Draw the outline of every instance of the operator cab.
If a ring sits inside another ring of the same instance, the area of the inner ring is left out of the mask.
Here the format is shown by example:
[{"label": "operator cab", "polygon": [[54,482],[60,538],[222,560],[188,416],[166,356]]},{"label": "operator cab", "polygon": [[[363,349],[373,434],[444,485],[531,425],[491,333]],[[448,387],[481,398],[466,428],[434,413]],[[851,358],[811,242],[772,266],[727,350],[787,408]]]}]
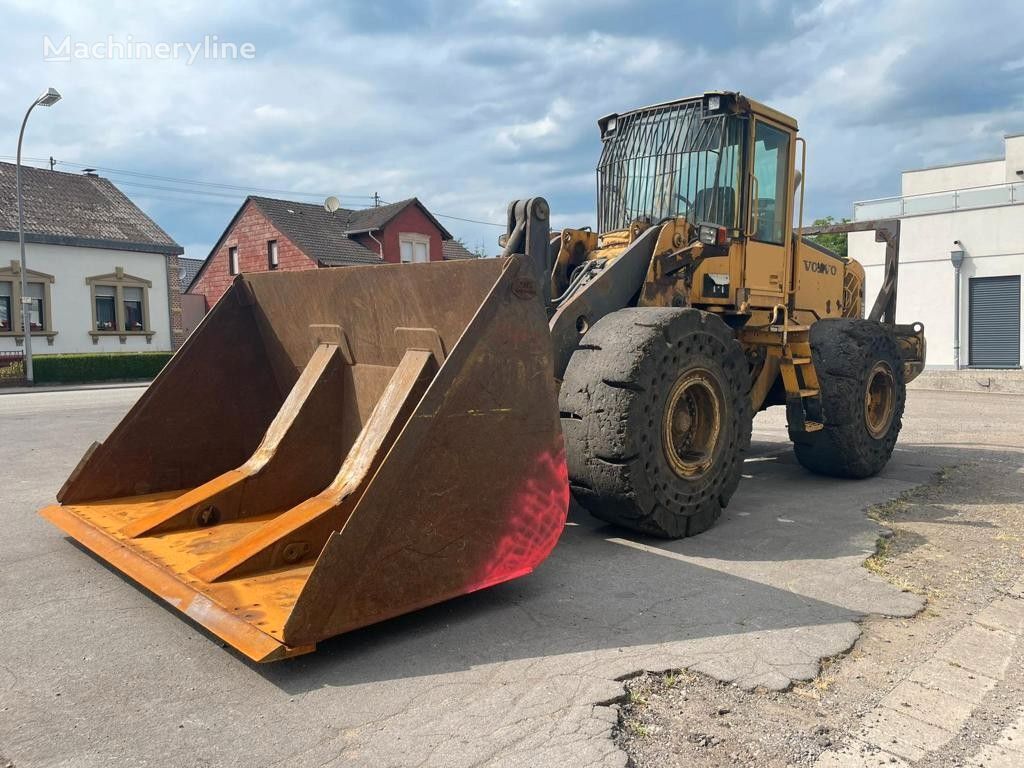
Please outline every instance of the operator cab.
[{"label": "operator cab", "polygon": [[744,275],[746,284],[758,304],[771,306],[783,298],[787,256],[792,240],[794,161],[797,124],[792,118],[734,92],[708,92],[701,96],[673,101],[599,119],[603,147],[598,169],[598,230],[601,234],[625,229],[638,219],[655,223],[680,216],[702,231],[720,231],[714,245],[742,244],[735,273]]}]

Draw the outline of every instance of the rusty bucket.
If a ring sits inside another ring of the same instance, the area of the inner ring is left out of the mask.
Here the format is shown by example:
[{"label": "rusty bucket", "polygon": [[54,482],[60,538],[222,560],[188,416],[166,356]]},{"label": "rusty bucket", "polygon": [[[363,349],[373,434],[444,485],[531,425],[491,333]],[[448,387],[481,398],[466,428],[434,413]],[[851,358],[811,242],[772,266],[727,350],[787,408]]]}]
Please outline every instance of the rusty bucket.
[{"label": "rusty bucket", "polygon": [[269,661],[310,651],[325,638],[527,574],[550,553],[564,526],[569,494],[557,408],[550,339],[543,306],[520,258],[358,267],[240,276],[104,443],[92,446],[43,515],[75,540],[253,660]]}]

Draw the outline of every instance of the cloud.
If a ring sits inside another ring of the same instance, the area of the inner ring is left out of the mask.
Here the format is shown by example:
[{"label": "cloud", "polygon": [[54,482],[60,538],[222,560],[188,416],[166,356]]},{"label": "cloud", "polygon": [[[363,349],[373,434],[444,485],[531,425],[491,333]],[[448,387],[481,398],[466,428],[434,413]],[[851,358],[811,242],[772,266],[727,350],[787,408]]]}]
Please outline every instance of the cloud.
[{"label": "cloud", "polygon": [[496,136],[497,146],[507,149],[516,150],[544,145],[548,147],[558,146],[566,134],[566,123],[574,117],[574,111],[571,105],[566,99],[556,98],[547,113],[538,120],[515,124],[499,130]]},{"label": "cloud", "polygon": [[[807,215],[849,215],[854,200],[897,193],[900,169],[999,154],[1002,133],[1024,130],[1024,66],[1012,30],[1024,27],[1024,4],[1008,0],[977,7],[948,0],[901,0],[884,6],[849,0],[747,3],[742,0],[607,0],[480,0],[474,3],[407,0],[386,3],[255,0],[154,6],[125,2],[87,8],[72,0],[0,0],[7,35],[0,51],[0,95],[11,107],[0,114],[0,130],[12,153],[22,109],[48,84],[60,88],[66,99],[51,110],[32,116],[25,155],[250,187],[342,196],[346,204],[367,201],[375,191],[388,201],[417,194],[435,212],[501,223],[508,200],[538,194],[549,198],[557,224],[593,224],[594,170],[601,146],[595,123],[598,116],[717,88],[736,89],[797,116],[808,145]],[[89,41],[131,35],[137,40],[194,42],[208,35],[257,48],[252,61],[74,61],[62,65],[41,60],[45,34]],[[199,196],[123,185],[180,243],[213,243],[246,192]],[[441,219],[470,244],[483,240],[492,251],[498,228]]]},{"label": "cloud", "polygon": [[822,0],[808,9],[793,8],[792,12],[794,23],[797,28],[803,28],[833,21],[842,23],[842,16],[856,14],[862,5],[862,0]]},{"label": "cloud", "polygon": [[290,122],[300,117],[285,108],[269,104],[261,104],[253,109],[252,113],[255,118],[259,120],[275,122]]}]

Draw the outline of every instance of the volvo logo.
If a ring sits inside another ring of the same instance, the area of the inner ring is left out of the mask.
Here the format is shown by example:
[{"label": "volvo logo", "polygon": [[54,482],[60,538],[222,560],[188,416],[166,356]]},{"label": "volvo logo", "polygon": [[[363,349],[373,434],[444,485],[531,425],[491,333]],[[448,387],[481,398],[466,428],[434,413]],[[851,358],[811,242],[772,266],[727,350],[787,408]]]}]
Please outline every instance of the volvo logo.
[{"label": "volvo logo", "polygon": [[827,263],[808,260],[804,259],[803,262],[805,267],[805,271],[822,274],[835,275],[837,274],[837,269],[835,265]]}]

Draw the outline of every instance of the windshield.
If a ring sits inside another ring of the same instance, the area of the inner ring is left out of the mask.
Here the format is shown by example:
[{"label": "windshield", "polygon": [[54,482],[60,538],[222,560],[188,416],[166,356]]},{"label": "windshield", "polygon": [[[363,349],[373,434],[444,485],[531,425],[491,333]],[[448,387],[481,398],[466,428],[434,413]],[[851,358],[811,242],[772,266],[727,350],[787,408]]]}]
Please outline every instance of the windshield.
[{"label": "windshield", "polygon": [[615,133],[605,139],[598,174],[598,221],[601,233],[624,228],[636,219],[644,215],[655,221],[683,215],[691,222],[711,222],[731,228],[737,227],[738,217],[738,184],[744,122],[742,118],[724,115],[702,118],[701,104],[699,100],[619,116]]}]

